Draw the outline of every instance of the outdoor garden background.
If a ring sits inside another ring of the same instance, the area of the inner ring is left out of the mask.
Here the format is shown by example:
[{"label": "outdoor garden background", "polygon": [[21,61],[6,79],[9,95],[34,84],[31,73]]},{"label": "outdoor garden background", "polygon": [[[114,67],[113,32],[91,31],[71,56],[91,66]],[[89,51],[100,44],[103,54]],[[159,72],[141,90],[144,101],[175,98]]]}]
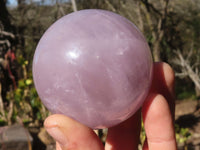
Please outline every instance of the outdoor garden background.
[{"label": "outdoor garden background", "polygon": [[[155,61],[163,61],[169,63],[175,71],[176,81],[175,89],[176,93],[176,117],[175,125],[177,141],[180,149],[195,149],[199,148],[200,142],[200,0],[75,0],[0,0],[0,125],[2,129],[15,124],[19,124],[28,131],[33,138],[31,142],[32,146],[29,145],[28,149],[38,150],[53,149],[54,141],[48,136],[43,127],[43,121],[49,114],[48,110],[43,106],[34,87],[32,76],[32,65],[33,55],[37,44],[42,35],[51,24],[61,17],[67,14],[77,10],[94,8],[110,10],[119,14],[127,18],[137,25],[139,29],[143,32],[151,48],[152,54]],[[0,149],[5,149],[4,142],[0,137]],[[141,141],[144,139],[145,133],[142,129]],[[104,138],[105,130],[98,133]],[[4,132],[0,129],[0,135]]]}]

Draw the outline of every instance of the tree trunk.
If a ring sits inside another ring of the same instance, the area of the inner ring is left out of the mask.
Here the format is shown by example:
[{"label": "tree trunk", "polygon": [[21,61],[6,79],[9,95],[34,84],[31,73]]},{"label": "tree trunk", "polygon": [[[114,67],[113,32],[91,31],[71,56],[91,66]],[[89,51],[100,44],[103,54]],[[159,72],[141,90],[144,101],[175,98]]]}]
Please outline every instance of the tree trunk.
[{"label": "tree trunk", "polygon": [[153,46],[153,57],[155,62],[157,62],[161,61],[160,54],[160,44],[159,46],[160,42],[161,41],[155,41],[154,45]]},{"label": "tree trunk", "polygon": [[199,89],[196,85],[195,87],[196,96],[199,98],[200,98],[200,87]]},{"label": "tree trunk", "polygon": [[77,11],[77,7],[76,2],[75,0],[71,0],[73,11],[76,12]]}]

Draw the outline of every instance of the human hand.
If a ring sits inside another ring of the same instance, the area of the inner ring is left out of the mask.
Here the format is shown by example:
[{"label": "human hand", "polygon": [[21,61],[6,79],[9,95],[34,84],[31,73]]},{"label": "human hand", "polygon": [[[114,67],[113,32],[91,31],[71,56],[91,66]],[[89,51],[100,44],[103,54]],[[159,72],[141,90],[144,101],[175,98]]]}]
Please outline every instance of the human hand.
[{"label": "human hand", "polygon": [[57,114],[50,116],[45,120],[44,125],[49,134],[56,140],[56,150],[118,150],[138,150],[139,139],[141,124],[141,113],[144,122],[144,126],[147,137],[143,146],[143,150],[177,150],[176,144],[174,128],[174,112],[175,108],[174,99],[174,72],[168,64],[164,63],[154,63],[153,82],[149,94],[144,103],[142,109],[135,113],[132,117],[120,124],[116,126],[109,128],[105,146],[105,148],[100,140],[93,130],[66,116]]}]

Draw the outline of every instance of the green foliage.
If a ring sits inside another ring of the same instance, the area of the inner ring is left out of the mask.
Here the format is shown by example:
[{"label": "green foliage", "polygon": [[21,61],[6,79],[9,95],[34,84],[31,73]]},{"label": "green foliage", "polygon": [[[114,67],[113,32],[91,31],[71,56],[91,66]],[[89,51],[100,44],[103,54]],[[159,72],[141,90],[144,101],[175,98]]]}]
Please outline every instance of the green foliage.
[{"label": "green foliage", "polygon": [[182,92],[178,94],[177,95],[177,99],[180,100],[188,99],[192,100],[196,100],[197,98],[197,97],[194,91],[186,91]]},{"label": "green foliage", "polygon": [[[29,79],[23,79],[19,80],[18,84],[18,88],[14,91],[14,98],[16,105],[16,106],[20,106],[16,109],[19,111],[16,111],[18,115],[24,116],[23,115],[23,113],[28,113],[23,110],[24,106],[26,105],[28,105],[30,106],[29,108],[31,109],[27,110],[30,115],[31,118],[28,118],[31,119],[33,121],[35,119],[42,121],[46,115],[44,116],[42,110],[44,106],[42,104],[38,96],[35,87],[34,89],[32,78],[27,78]],[[23,120],[26,122],[27,122],[28,119]]]},{"label": "green foliage", "polygon": [[144,125],[143,121],[141,122],[141,126],[140,139],[141,145],[143,145],[145,141],[146,135],[144,127]]},{"label": "green foliage", "polygon": [[176,136],[177,143],[183,144],[187,144],[186,143],[191,136],[191,134],[188,128],[182,128],[178,126],[180,125],[175,124],[175,128]]},{"label": "green foliage", "polygon": [[[187,78],[184,80],[182,80],[178,78],[177,77],[176,82],[175,88],[177,99],[180,100],[184,100],[186,99],[195,100],[197,99],[195,91],[194,86]],[[180,86],[182,85],[188,85],[186,86]]]},{"label": "green foliage", "polygon": [[13,100],[14,104],[14,106],[12,116],[12,122],[18,121],[17,120],[17,118],[21,118],[21,119],[25,124],[38,122],[38,121],[42,123],[45,118],[47,117],[48,113],[48,112],[44,106],[39,98],[36,90],[34,86],[32,77],[32,73],[27,73],[26,67],[28,64],[28,62],[21,54],[18,58],[18,62],[21,66],[23,74],[24,74],[24,78],[22,78],[18,81],[17,88],[14,90],[7,93],[7,99],[8,101]]},{"label": "green foliage", "polygon": [[20,56],[17,56],[17,60],[18,64],[22,66],[23,65],[28,65],[28,60],[26,60],[22,55],[18,55]]},{"label": "green foliage", "polygon": [[4,119],[0,118],[0,126],[8,125],[7,124],[7,123]]}]

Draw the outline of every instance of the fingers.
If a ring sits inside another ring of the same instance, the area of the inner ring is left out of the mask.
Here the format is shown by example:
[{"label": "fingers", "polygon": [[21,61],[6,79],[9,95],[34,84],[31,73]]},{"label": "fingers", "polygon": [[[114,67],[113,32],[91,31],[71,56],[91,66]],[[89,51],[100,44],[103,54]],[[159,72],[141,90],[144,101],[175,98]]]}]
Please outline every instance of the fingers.
[{"label": "fingers", "polygon": [[145,132],[146,130],[147,141],[143,149],[146,150],[176,150],[176,143],[174,129],[173,120],[171,116],[171,112],[167,101],[162,95],[158,94],[150,94],[148,98],[142,109],[142,113],[143,117]]},{"label": "fingers", "polygon": [[[137,149],[140,129],[140,117],[139,112],[123,123],[115,127],[109,129],[106,144],[106,150],[117,150],[124,149],[128,150],[129,149],[134,150],[132,149]],[[170,105],[170,109],[169,114],[172,110],[173,113],[174,111],[174,88],[173,90],[174,84],[174,73],[170,66],[168,64],[159,62],[161,63],[154,63],[153,77],[152,86],[150,92],[151,93],[164,95],[166,103],[169,108],[168,104]],[[156,110],[159,112],[160,110],[161,109]],[[126,126],[130,127],[128,128],[124,127]],[[167,102],[166,100],[167,98],[168,100]],[[172,122],[172,126],[173,128],[173,124]],[[168,116],[171,117],[171,116],[172,115]],[[151,123],[155,124],[152,122],[151,122]],[[174,131],[173,129],[172,132]]]},{"label": "fingers", "polygon": [[56,150],[62,150],[62,149],[59,143],[57,141],[56,143]]},{"label": "fingers", "polygon": [[175,108],[174,93],[174,73],[170,66],[168,64],[164,63],[156,63],[155,62],[154,67],[152,86],[150,92],[150,94],[146,100],[143,106],[142,111],[143,120],[147,138],[144,145],[143,150],[176,150],[176,144],[174,128],[174,123],[173,121]]},{"label": "fingers", "polygon": [[58,149],[56,150],[104,150],[103,145],[99,139],[93,131],[89,128],[66,116],[62,115],[55,114],[55,115],[50,116],[45,120],[44,125],[48,133],[56,140],[57,144],[56,148]]},{"label": "fingers", "polygon": [[170,107],[170,109],[172,113],[172,115],[174,115],[175,109],[175,103],[174,98],[175,100],[174,87],[174,73],[172,68],[166,63],[160,62],[156,62],[158,63],[154,63],[153,76],[152,86],[150,92],[151,93],[158,93],[164,96],[168,103]]},{"label": "fingers", "polygon": [[[147,137],[147,141],[145,145],[145,150],[176,150],[176,144],[174,132],[172,115],[174,111],[174,94],[173,89],[174,79],[174,75],[173,71],[170,66],[164,63],[154,63],[154,72],[152,85],[149,96],[142,109],[142,112],[144,121],[144,125]],[[77,150],[81,149],[88,150],[104,150],[103,146],[101,142],[93,131],[89,128],[65,116],[61,115],[52,115],[46,119],[45,124],[44,122],[45,127],[49,133],[57,142],[57,150]],[[130,150],[136,150],[138,146],[139,140],[140,126],[141,120],[140,111],[139,111],[130,118],[124,122],[116,126],[109,129],[105,147],[106,150],[123,150],[121,149]]]},{"label": "fingers", "polygon": [[162,94],[166,96],[168,96],[168,94],[172,96],[174,96],[174,72],[172,68],[171,68],[169,64],[162,62],[156,62],[155,64],[154,62],[153,77],[153,88],[154,88],[153,90]]},{"label": "fingers", "polygon": [[137,150],[138,148],[139,139],[141,123],[141,112],[140,110],[136,113],[130,118],[124,122],[114,127],[110,128],[109,128],[106,142],[105,149],[106,150]]}]

